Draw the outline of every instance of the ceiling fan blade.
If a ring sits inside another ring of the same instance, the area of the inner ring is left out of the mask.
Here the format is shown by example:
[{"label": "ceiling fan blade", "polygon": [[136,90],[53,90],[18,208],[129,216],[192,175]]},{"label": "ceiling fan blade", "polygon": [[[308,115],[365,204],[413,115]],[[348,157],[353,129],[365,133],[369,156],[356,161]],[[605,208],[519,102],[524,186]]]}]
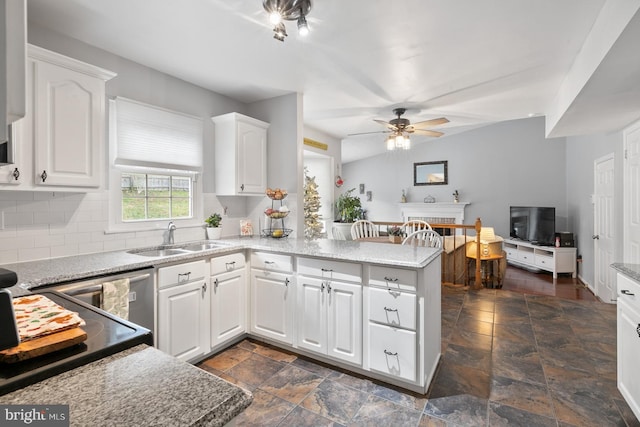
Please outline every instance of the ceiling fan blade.
[{"label": "ceiling fan blade", "polygon": [[396,131],[394,130],[398,130],[398,128],[394,125],[386,121],[378,119],[374,119],[374,121],[385,126],[390,129]]},{"label": "ceiling fan blade", "polygon": [[430,130],[420,129],[416,129],[412,132],[420,135],[424,135],[434,137],[439,137],[445,134],[442,132]]},{"label": "ceiling fan blade", "polygon": [[371,132],[355,133],[349,134],[347,135],[348,137],[353,136],[365,135],[370,134],[391,133],[388,131],[373,131],[375,132]]},{"label": "ceiling fan blade", "polygon": [[443,117],[439,118],[424,121],[416,123],[413,123],[412,126],[417,129],[418,128],[432,127],[435,126],[448,123],[450,121],[449,120]]}]

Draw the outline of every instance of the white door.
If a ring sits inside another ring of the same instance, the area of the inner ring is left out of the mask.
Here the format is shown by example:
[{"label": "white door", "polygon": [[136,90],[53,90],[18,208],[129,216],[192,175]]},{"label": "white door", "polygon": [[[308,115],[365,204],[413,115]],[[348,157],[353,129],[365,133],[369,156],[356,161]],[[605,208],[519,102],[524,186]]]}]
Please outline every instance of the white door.
[{"label": "white door", "polygon": [[640,263],[640,123],[638,123],[624,132],[625,148],[624,171],[624,262],[629,263]]},{"label": "white door", "polygon": [[206,300],[206,284],[203,280],[188,284],[160,290],[158,294],[158,348],[163,351],[183,361],[188,361],[209,351],[208,341],[207,316],[209,304],[205,304]]},{"label": "white door", "polygon": [[297,343],[299,347],[308,349],[321,354],[327,354],[327,297],[326,286],[323,280],[304,277],[299,277],[297,285],[297,298],[298,302],[297,307],[298,318],[297,331]]},{"label": "white door", "polygon": [[353,363],[358,364],[362,363],[362,285],[334,282],[330,284],[328,308],[328,355],[340,359]]},{"label": "white door", "polygon": [[288,344],[293,344],[292,300],[294,296],[290,275],[253,269],[251,275],[251,331],[256,334]]},{"label": "white door", "polygon": [[614,155],[610,154],[594,161],[594,177],[595,181],[594,188],[594,267],[595,293],[603,302],[614,303],[616,298],[614,274],[609,265],[614,262],[615,225],[614,208]]},{"label": "white door", "polygon": [[240,270],[222,274],[216,277],[212,277],[211,286],[211,346],[212,348],[224,342],[232,339],[246,332],[246,316],[247,306],[245,294],[246,284],[246,279],[245,268]]}]

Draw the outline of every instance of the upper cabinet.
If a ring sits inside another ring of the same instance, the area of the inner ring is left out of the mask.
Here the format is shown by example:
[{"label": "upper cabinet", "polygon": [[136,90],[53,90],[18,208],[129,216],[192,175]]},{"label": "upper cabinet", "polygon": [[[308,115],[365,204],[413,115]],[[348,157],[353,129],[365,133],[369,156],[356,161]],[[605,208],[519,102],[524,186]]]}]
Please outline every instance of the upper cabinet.
[{"label": "upper cabinet", "polygon": [[103,173],[106,106],[105,91],[105,82],[117,74],[35,46],[28,45],[27,79],[27,113],[24,119],[16,122],[14,134],[16,166],[0,168],[0,184],[14,184],[5,188],[58,190],[69,191],[100,187]]},{"label": "upper cabinet", "polygon": [[8,125],[24,117],[26,110],[26,0],[10,0],[0,2],[0,132],[0,163],[11,161],[10,154],[11,149],[9,140]]},{"label": "upper cabinet", "polygon": [[238,113],[230,113],[211,118],[215,125],[215,183],[217,195],[264,195],[267,187],[267,131],[269,124]]}]

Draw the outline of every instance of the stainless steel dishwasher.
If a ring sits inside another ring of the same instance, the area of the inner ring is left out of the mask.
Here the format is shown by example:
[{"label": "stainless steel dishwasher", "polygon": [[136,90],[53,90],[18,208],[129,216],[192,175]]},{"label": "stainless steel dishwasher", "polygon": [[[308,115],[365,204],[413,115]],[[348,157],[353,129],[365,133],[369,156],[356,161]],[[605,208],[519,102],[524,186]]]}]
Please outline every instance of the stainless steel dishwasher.
[{"label": "stainless steel dishwasher", "polygon": [[54,290],[73,297],[95,307],[102,308],[103,302],[103,283],[125,278],[129,278],[129,315],[128,320],[152,331],[155,340],[155,333],[154,322],[155,318],[154,303],[154,268],[147,268],[114,275],[96,277],[88,279],[32,289],[35,294],[40,290]]}]

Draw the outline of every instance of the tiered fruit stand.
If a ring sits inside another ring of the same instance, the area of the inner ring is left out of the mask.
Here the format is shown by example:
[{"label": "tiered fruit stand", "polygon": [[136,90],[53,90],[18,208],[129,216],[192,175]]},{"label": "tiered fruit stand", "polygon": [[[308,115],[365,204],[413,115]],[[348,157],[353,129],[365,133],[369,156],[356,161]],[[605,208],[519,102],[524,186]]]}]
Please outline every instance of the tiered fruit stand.
[{"label": "tiered fruit stand", "polygon": [[271,199],[271,207],[265,210],[265,216],[268,218],[266,222],[267,228],[262,229],[262,236],[267,237],[280,238],[287,237],[293,230],[284,227],[284,219],[288,216],[289,212],[288,208],[283,204],[283,200],[286,198],[287,194],[286,190],[268,188],[266,191],[267,196]]}]

